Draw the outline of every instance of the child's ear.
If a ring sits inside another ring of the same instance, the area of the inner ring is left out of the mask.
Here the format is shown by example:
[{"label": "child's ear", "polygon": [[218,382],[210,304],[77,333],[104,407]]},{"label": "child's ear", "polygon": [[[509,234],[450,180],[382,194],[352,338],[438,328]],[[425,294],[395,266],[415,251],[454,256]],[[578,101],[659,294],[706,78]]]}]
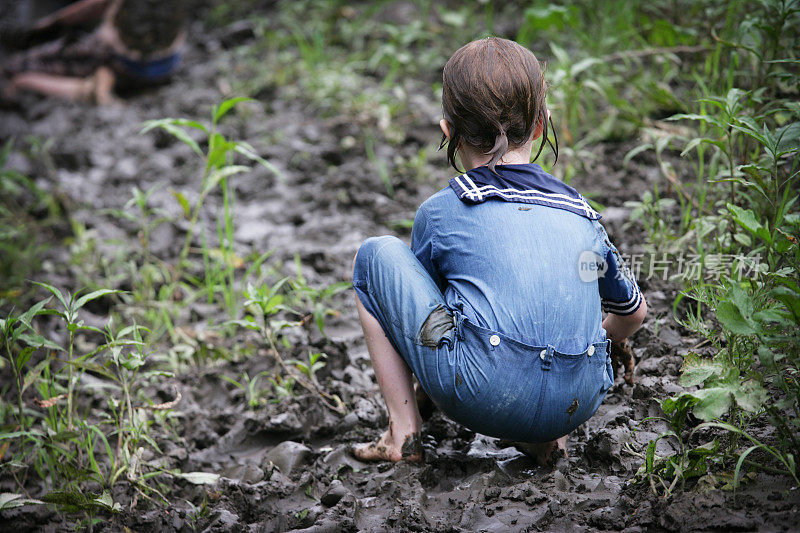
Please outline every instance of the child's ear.
[{"label": "child's ear", "polygon": [[546,109],[546,117],[543,121],[539,120],[534,130],[532,135],[531,140],[535,140],[539,138],[543,133],[544,129],[547,125],[547,122],[550,118],[550,111]]},{"label": "child's ear", "polygon": [[441,119],[439,123],[441,129],[445,137],[449,140],[451,137],[451,133],[450,124],[445,119]]}]

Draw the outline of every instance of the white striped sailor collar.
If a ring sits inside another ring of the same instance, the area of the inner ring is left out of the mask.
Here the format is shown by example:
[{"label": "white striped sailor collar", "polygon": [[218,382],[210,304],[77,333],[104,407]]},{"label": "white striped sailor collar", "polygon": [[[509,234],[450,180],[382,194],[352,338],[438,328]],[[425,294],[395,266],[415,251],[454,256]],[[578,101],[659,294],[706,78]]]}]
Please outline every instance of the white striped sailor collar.
[{"label": "white striped sailor collar", "polygon": [[574,189],[547,173],[537,163],[498,165],[494,167],[499,175],[494,174],[485,166],[477,167],[461,175],[449,180],[449,185],[462,201],[469,204],[476,204],[491,199],[541,205],[566,210],[593,220],[601,219],[601,215],[590,206],[586,199]]}]

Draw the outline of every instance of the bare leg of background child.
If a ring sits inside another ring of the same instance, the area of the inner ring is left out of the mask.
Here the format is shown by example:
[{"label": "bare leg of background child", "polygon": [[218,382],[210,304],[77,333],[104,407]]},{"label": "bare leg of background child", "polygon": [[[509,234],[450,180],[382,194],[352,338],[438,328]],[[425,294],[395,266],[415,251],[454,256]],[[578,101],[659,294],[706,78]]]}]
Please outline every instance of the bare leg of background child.
[{"label": "bare leg of background child", "polygon": [[360,300],[356,297],[358,311],[375,374],[389,413],[389,427],[376,443],[365,444],[355,447],[353,453],[357,458],[367,461],[376,461],[387,460],[396,462],[402,460],[417,462],[422,460],[422,451],[420,437],[421,418],[418,409],[412,379],[412,374],[406,363],[393,347],[377,319],[367,312]]},{"label": "bare leg of background child", "polygon": [[53,75],[39,72],[24,72],[16,75],[12,78],[9,92],[12,94],[18,90],[29,90],[56,97],[74,101],[94,101],[101,105],[109,105],[113,100],[111,93],[115,79],[113,71],[106,67],[100,67],[94,75],[87,78],[79,78]]}]

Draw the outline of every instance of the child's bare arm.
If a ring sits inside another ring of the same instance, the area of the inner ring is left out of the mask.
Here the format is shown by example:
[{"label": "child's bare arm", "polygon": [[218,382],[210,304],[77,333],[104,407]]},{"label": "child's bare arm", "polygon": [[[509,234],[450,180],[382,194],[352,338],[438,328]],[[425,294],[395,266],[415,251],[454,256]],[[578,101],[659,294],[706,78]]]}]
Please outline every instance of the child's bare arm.
[{"label": "child's bare arm", "polygon": [[35,29],[42,30],[58,25],[74,25],[101,19],[104,12],[111,2],[111,0],[81,0],[57,11],[54,13],[39,20],[35,25]]},{"label": "child's bare arm", "polygon": [[603,327],[607,333],[607,337],[611,339],[614,343],[620,344],[623,342],[640,327],[646,315],[647,310],[647,306],[643,297],[639,307],[633,314],[622,316],[609,313],[603,321]]},{"label": "child's bare arm", "polygon": [[646,315],[647,309],[646,303],[643,296],[641,302],[635,312],[629,315],[617,315],[609,313],[603,322],[603,326],[606,330],[608,338],[612,340],[610,356],[612,364],[616,374],[618,368],[622,367],[624,380],[627,384],[632,386],[634,382],[635,359],[631,345],[627,341],[627,337],[635,332],[641,325]]}]

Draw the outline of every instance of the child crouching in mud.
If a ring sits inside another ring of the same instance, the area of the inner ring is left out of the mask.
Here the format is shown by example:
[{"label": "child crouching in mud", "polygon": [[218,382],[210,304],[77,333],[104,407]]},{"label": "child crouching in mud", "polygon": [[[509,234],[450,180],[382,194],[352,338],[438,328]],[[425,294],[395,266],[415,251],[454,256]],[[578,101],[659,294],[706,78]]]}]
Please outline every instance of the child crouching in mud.
[{"label": "child crouching in mud", "polygon": [[[545,464],[566,456],[566,436],[593,415],[613,383],[614,366],[624,364],[626,381],[632,385],[634,364],[626,338],[638,329],[646,315],[646,304],[635,281],[599,221],[600,215],[575,191],[530,162],[534,140],[542,138],[536,158],[547,141],[548,112],[545,105],[545,79],[534,53],[512,41],[492,37],[469,43],[455,52],[443,69],[443,131],[449,163],[461,173],[419,207],[414,220],[410,248],[394,236],[371,237],[362,244],[355,257],[353,280],[359,315],[376,377],[388,409],[389,427],[377,442],[354,447],[353,454],[361,460],[421,461],[421,420],[412,380],[412,372],[429,398],[450,418],[474,431],[514,442],[517,448]],[[458,169],[456,154],[467,171]]]}]

